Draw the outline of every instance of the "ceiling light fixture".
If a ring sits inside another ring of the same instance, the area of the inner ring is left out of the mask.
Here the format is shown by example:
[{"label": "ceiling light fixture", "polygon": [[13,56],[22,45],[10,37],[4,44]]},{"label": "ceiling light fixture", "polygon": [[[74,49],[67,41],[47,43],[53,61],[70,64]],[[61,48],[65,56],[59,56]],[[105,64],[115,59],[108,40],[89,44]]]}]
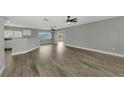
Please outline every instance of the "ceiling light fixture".
[{"label": "ceiling light fixture", "polygon": [[49,19],[45,18],[44,17],[44,21],[49,21]]},{"label": "ceiling light fixture", "polygon": [[51,29],[51,31],[55,31],[55,30],[57,26],[52,26]]},{"label": "ceiling light fixture", "polygon": [[55,28],[58,26],[53,26]]},{"label": "ceiling light fixture", "polygon": [[69,25],[72,23],[68,22],[66,23]]}]

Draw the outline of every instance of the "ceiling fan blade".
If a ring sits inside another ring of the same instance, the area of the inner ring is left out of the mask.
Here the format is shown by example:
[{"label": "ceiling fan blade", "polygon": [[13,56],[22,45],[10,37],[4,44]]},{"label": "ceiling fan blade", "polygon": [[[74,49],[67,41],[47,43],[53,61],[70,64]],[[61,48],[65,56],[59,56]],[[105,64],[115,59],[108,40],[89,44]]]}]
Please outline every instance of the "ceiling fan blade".
[{"label": "ceiling fan blade", "polygon": [[69,21],[71,22],[77,22],[77,18],[74,18]]},{"label": "ceiling fan blade", "polygon": [[77,18],[74,18],[70,20],[74,21],[72,20],[77,20]]},{"label": "ceiling fan blade", "polygon": [[67,22],[77,22],[77,18],[70,19],[70,16],[67,16],[68,20],[67,18]]},{"label": "ceiling fan blade", "polygon": [[77,22],[77,20],[73,20],[75,21],[71,21],[73,22]]}]

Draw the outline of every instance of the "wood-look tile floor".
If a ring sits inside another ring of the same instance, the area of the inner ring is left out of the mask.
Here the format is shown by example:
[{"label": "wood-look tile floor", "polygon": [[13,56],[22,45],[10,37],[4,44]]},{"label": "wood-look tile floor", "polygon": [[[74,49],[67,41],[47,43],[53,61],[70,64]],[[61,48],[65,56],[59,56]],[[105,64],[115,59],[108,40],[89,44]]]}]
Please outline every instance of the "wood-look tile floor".
[{"label": "wood-look tile floor", "polygon": [[8,76],[11,77],[40,77],[38,76],[45,77],[70,77],[74,76],[81,77],[99,77],[120,76],[124,76],[124,58],[117,57],[103,54],[78,49],[74,48],[68,47],[63,46],[63,44],[57,44],[59,45],[53,44],[49,44],[51,45],[42,45],[40,48],[26,54],[19,55],[11,57],[11,51],[6,51],[6,59],[5,57],[6,62],[6,66],[4,71],[2,75],[4,77]]}]

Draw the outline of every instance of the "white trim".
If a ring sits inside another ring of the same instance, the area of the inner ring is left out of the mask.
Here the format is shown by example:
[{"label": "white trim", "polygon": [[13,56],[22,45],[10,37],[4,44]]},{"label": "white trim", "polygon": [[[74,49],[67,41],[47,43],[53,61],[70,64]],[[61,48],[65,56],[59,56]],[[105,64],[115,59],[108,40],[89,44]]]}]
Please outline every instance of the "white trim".
[{"label": "white trim", "polygon": [[75,48],[82,49],[95,52],[106,54],[115,56],[120,57],[124,57],[124,55],[115,53],[105,51],[93,49],[89,48],[79,47],[74,45],[66,44],[64,45],[67,46]]},{"label": "white trim", "polygon": [[45,45],[50,44],[54,44],[54,42],[50,42],[48,43],[42,43],[39,45]]},{"label": "white trim", "polygon": [[57,44],[59,42],[54,42],[54,44]]},{"label": "white trim", "polygon": [[5,66],[4,64],[0,70],[0,77],[2,75],[4,68],[5,70]]},{"label": "white trim", "polygon": [[21,54],[24,54],[34,50],[40,47],[41,46],[36,46],[38,47],[35,47],[31,49],[28,50],[15,53],[12,53],[12,57],[13,56]]}]

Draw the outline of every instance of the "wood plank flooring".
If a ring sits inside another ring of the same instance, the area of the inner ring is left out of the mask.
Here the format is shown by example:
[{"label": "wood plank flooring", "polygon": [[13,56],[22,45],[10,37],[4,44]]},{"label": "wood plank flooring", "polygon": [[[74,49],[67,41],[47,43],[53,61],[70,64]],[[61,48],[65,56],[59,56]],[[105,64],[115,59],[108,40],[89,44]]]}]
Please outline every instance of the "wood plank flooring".
[{"label": "wood plank flooring", "polygon": [[11,51],[6,51],[5,62],[6,60],[6,66],[4,71],[2,75],[4,77],[107,77],[116,76],[121,77],[119,76],[124,76],[124,58],[117,57],[103,54],[94,52],[87,51],[69,47],[66,47],[62,44],[57,44],[59,45],[53,44],[51,44],[47,45],[42,45],[40,48],[26,54],[19,55],[11,57]]}]

